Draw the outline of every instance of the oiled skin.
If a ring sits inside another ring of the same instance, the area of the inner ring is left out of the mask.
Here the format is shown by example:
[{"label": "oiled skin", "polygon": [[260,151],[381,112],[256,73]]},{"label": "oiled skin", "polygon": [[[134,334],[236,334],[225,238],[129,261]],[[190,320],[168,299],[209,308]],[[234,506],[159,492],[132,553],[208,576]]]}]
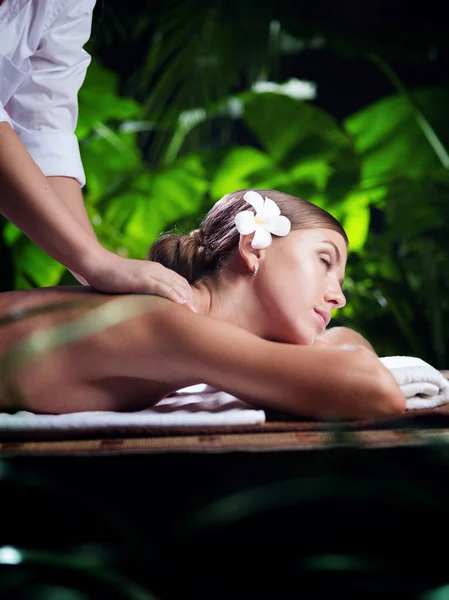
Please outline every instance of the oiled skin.
[{"label": "oiled skin", "polygon": [[[9,292],[0,295],[0,319],[4,319],[0,331],[0,356],[34,332],[76,320],[110,302],[123,302],[131,307],[140,307],[140,314],[85,338],[63,346],[41,358],[33,360],[13,374],[1,374],[0,409],[12,411],[22,409],[45,413],[60,413],[93,410],[129,411],[149,407],[176,389],[202,382],[235,395],[258,407],[274,409],[300,416],[327,419],[375,418],[396,414],[405,410],[405,399],[391,374],[380,362],[374,353],[362,347],[344,351],[334,344],[345,343],[364,345],[362,337],[348,338],[342,328],[324,335],[313,346],[301,346],[264,340],[240,328],[218,319],[193,313],[189,309],[159,297],[144,295],[107,295],[85,287],[63,287]],[[5,324],[5,316],[48,305],[61,305],[74,302],[79,306],[32,316]],[[7,389],[12,385],[21,391],[12,398]],[[324,344],[327,334],[330,345]]]}]

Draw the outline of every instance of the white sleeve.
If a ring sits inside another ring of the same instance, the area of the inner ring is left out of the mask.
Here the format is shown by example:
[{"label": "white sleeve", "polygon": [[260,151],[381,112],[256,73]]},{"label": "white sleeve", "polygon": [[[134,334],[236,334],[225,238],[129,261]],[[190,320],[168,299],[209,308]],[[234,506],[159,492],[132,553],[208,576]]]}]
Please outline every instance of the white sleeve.
[{"label": "white sleeve", "polygon": [[0,122],[6,122],[12,127],[13,127],[12,122],[8,114],[4,108],[1,102],[0,103]]},{"label": "white sleeve", "polygon": [[34,160],[46,176],[69,176],[77,179],[82,187],[85,183],[85,177],[80,155],[78,142],[74,133],[78,117],[78,92],[84,80],[90,57],[82,48],[90,36],[95,0],[72,0],[66,8],[55,18],[44,32],[36,52],[30,57],[31,69],[27,77],[20,85],[5,107],[15,129]]},{"label": "white sleeve", "polygon": [[14,91],[27,77],[31,68],[29,59],[24,60],[19,69],[16,67],[7,56],[0,54],[0,122],[7,122],[12,128],[13,125],[10,117],[4,107],[3,102],[8,103],[8,101],[11,97],[11,91]]},{"label": "white sleeve", "polygon": [[3,107],[0,102],[0,122],[7,122],[12,128],[12,123],[8,115]]}]

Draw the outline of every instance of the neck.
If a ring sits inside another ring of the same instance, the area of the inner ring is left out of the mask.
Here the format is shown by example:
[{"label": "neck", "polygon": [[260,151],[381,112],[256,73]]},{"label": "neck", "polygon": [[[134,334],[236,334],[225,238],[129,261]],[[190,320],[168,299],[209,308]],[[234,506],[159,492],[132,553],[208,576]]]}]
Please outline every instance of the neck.
[{"label": "neck", "polygon": [[219,280],[205,280],[192,286],[194,301],[198,314],[209,316],[234,324],[263,338],[262,322],[254,287],[254,282],[249,279],[252,275],[224,277],[223,273]]}]

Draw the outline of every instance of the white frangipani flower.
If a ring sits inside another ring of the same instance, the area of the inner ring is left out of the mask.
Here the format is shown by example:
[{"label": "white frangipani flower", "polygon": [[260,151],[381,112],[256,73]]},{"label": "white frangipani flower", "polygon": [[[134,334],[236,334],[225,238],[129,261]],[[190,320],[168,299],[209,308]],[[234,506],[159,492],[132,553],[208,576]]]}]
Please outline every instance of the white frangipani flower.
[{"label": "white frangipani flower", "polygon": [[265,201],[260,194],[254,191],[245,192],[244,200],[250,204],[256,211],[256,215],[251,211],[241,211],[235,217],[235,224],[240,234],[245,235],[255,232],[254,238],[251,243],[252,247],[256,249],[264,249],[271,245],[272,241],[272,234],[279,236],[286,236],[290,232],[291,226],[290,220],[286,217],[280,215],[280,209],[274,201],[266,197]]}]

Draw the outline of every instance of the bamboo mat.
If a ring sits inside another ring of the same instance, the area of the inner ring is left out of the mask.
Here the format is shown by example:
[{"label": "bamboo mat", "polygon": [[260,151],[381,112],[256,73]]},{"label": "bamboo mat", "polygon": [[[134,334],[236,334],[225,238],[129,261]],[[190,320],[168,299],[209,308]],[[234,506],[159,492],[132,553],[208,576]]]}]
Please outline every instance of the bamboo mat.
[{"label": "bamboo mat", "polygon": [[374,448],[384,447],[417,446],[432,443],[449,441],[449,428],[440,429],[372,430],[345,435],[341,432],[337,435],[327,432],[290,432],[243,434],[220,434],[204,436],[186,435],[178,436],[91,440],[5,442],[0,444],[0,456],[36,455],[63,456],[162,453],[191,452],[195,453],[210,452],[246,452],[327,449],[333,447],[341,447],[348,446]]},{"label": "bamboo mat", "polygon": [[355,446],[370,448],[401,446],[412,446],[449,441],[449,404],[435,409],[412,411],[401,415],[380,420],[335,423],[296,420],[288,417],[283,420],[267,414],[268,421],[260,425],[244,426],[230,426],[157,430],[148,430],[143,434],[137,430],[133,435],[90,437],[80,435],[78,439],[9,439],[0,441],[0,456],[37,455],[94,455],[197,452],[254,452],[327,449],[332,447]]}]

